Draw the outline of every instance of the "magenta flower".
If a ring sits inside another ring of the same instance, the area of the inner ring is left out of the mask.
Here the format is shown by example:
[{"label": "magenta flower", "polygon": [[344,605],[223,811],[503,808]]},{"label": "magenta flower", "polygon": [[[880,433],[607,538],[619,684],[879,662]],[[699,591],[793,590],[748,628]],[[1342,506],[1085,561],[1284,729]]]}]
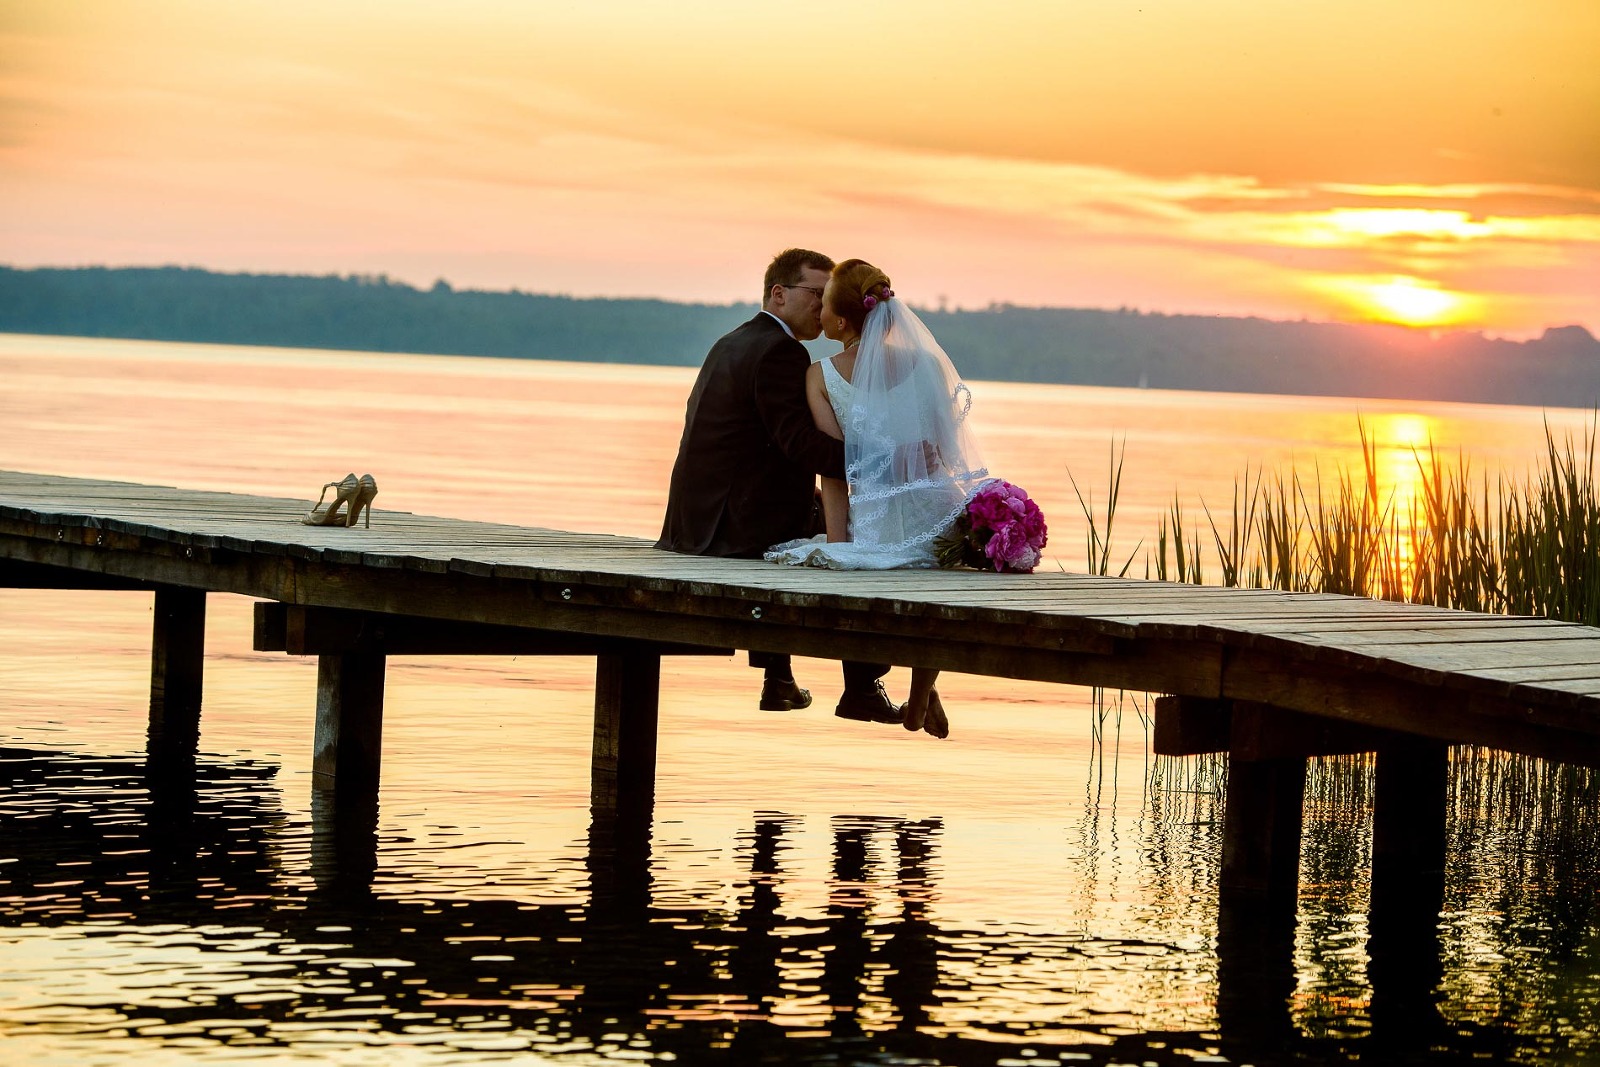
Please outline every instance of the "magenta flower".
[{"label": "magenta flower", "polygon": [[985,483],[972,497],[965,512],[958,517],[954,530],[939,542],[939,561],[942,566],[965,565],[998,571],[1030,572],[1039,564],[1047,538],[1047,526],[1042,512],[1024,490],[1001,479]]}]

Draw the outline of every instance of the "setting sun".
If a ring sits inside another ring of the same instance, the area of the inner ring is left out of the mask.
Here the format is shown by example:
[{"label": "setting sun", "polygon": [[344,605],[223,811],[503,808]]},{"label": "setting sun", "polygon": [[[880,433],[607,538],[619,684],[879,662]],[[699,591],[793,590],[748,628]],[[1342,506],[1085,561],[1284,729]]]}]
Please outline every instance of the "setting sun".
[{"label": "setting sun", "polygon": [[1472,296],[1444,289],[1426,280],[1407,276],[1376,278],[1328,278],[1317,283],[1317,287],[1329,293],[1360,316],[1372,321],[1419,328],[1454,325],[1470,321],[1478,313],[1477,300]]},{"label": "setting sun", "polygon": [[1466,301],[1453,294],[1430,287],[1413,279],[1397,279],[1387,284],[1374,287],[1370,294],[1374,308],[1382,313],[1381,317],[1406,325],[1421,326],[1436,325],[1451,321],[1454,314]]}]

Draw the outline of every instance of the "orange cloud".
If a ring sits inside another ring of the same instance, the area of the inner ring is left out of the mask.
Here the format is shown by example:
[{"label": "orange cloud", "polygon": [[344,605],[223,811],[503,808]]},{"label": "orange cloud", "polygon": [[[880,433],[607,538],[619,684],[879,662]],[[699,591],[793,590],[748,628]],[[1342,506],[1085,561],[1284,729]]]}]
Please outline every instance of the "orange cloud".
[{"label": "orange cloud", "polygon": [[[1580,45],[1600,6],[1539,0],[1513,14],[1483,0],[1383,6],[1373,0],[1301,5],[1269,14],[1246,3],[1020,5],[1005,19],[944,0],[771,14],[728,3],[571,5],[473,0],[457,5],[171,0],[143,5],[85,2],[8,15],[0,36],[0,236],[11,262],[195,263],[225,269],[387,272],[412,281],[696,299],[749,299],[763,257],[791,242],[875,258],[894,271],[898,288],[954,301],[1113,305],[1205,312],[1450,322],[1524,334],[1561,321],[1600,325],[1600,148],[1572,132],[1592,117],[1600,76]],[[1427,26],[1444,46],[1414,47]]]}]

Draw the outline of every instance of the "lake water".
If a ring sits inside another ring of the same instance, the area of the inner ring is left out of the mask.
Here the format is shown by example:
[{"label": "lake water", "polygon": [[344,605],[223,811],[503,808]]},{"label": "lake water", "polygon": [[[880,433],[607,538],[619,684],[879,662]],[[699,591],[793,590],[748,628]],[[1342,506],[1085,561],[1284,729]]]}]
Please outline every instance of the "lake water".
[{"label": "lake water", "polygon": [[[665,662],[657,795],[649,841],[620,859],[591,830],[587,804],[593,661],[521,658],[390,659],[376,870],[353,886],[334,876],[310,781],[315,661],[251,651],[249,601],[210,597],[201,756],[193,797],[175,809],[145,787],[144,769],[151,607],[147,594],[0,590],[0,1057],[7,1065],[214,1062],[838,1064],[1584,1062],[1600,1055],[1600,934],[1594,792],[1587,774],[1476,753],[1456,754],[1445,904],[1406,996],[1376,995],[1368,942],[1371,766],[1353,760],[1315,766],[1308,787],[1299,925],[1280,949],[1219,940],[1217,767],[1148,757],[1137,697],[1099,721],[1087,690],[954,676],[940,683],[953,723],[948,741],[835,720],[836,664],[795,661],[818,705],[786,716],[755,712],[760,676],[735,657]],[[304,498],[349,471],[374,473],[384,509],[654,537],[693,370],[0,336],[0,467]],[[1403,498],[1415,483],[1414,445],[1464,451],[1476,470],[1520,475],[1537,465],[1546,429],[1582,433],[1584,411],[976,383],[974,417],[989,467],[1031,490],[1052,522],[1051,565],[1083,570],[1085,526],[1072,482],[1103,508],[1114,442],[1126,448],[1114,554],[1132,555],[1174,497],[1225,509],[1245,467],[1331,472],[1360,462],[1358,417],[1377,445],[1381,477]]]}]

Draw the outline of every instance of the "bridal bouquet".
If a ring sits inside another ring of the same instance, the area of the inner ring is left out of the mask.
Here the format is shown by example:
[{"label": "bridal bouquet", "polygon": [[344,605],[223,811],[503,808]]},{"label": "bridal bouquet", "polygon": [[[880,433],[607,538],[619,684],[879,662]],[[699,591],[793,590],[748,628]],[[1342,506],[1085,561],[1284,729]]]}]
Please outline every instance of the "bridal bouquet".
[{"label": "bridal bouquet", "polygon": [[1041,510],[1023,489],[1001,479],[985,483],[973,496],[964,511],[959,515],[951,532],[936,543],[939,565],[947,568],[963,565],[1000,572],[1032,572],[1040,560],[1042,548],[1047,544],[1047,527]]}]

